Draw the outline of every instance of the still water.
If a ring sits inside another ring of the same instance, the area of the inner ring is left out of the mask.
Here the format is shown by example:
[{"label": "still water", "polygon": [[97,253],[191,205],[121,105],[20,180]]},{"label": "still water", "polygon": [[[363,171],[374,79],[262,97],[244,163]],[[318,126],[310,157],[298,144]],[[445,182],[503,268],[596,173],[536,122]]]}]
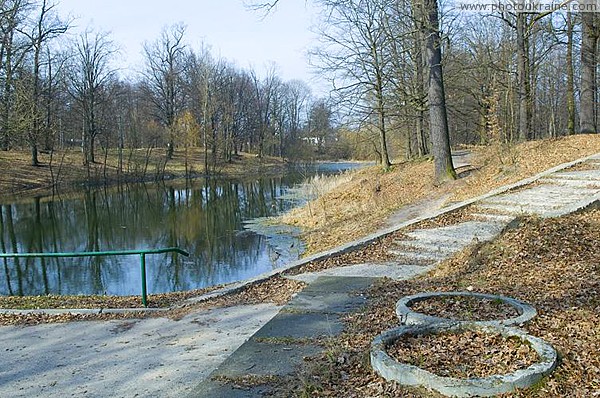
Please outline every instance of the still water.
[{"label": "still water", "polygon": [[[50,252],[74,252],[179,247],[191,253],[189,258],[171,253],[147,256],[147,277],[149,294],[189,290],[246,279],[299,258],[303,245],[294,235],[294,231],[277,231],[269,235],[252,232],[244,227],[244,222],[261,217],[271,216],[287,210],[298,203],[282,199],[288,189],[312,174],[339,172],[358,165],[350,163],[335,163],[289,171],[283,176],[245,180],[200,179],[182,184],[137,184],[105,189],[89,190],[70,198],[38,198],[28,201],[0,204],[0,251],[5,253]],[[21,259],[0,259],[0,295],[84,294],[135,295],[140,294],[139,256],[118,257]]]}]

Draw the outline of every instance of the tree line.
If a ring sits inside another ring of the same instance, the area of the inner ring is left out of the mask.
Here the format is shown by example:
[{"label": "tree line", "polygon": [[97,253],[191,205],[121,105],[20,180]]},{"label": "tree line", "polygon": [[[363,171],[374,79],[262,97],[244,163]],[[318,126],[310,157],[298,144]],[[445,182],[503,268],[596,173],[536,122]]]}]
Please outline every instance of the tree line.
[{"label": "tree line", "polygon": [[[440,3],[436,0],[312,0],[320,8],[322,17],[318,29],[320,43],[311,54],[314,62],[332,82],[334,102],[344,108],[347,120],[373,147],[385,168],[390,164],[389,141],[396,143],[391,150],[394,157],[410,158],[432,154],[435,159],[436,180],[456,179],[448,145],[506,143],[579,133],[596,133],[598,125],[598,49],[600,33],[600,18],[592,3],[574,8],[572,2],[561,3],[562,8],[537,12],[517,12],[515,7],[477,12],[468,11],[461,0]],[[253,4],[255,9],[274,11],[280,0]],[[593,12],[571,12],[576,9]]]},{"label": "tree line", "polygon": [[98,154],[117,148],[165,148],[165,162],[172,157],[175,149],[203,148],[204,154],[204,170],[211,173],[220,162],[230,161],[241,151],[286,158],[324,155],[326,142],[334,142],[333,113],[326,99],[314,98],[308,85],[300,80],[283,81],[274,66],[261,75],[255,69],[243,69],[226,60],[213,57],[208,46],[196,51],[185,44],[186,26],[179,24],[165,27],[156,39],[143,44],[144,64],[136,77],[124,77],[115,66],[120,52],[108,33],[88,30],[76,36],[68,35],[73,21],[63,19],[56,13],[56,4],[48,0],[0,0],[0,148],[4,150],[30,148],[32,165],[39,165],[38,152],[73,146],[81,147],[83,165],[98,162]]},{"label": "tree line", "polygon": [[[598,131],[598,52],[600,28],[598,13],[561,11],[534,13],[510,12],[465,12],[456,1],[439,5],[436,0],[313,0],[322,17],[316,28],[320,39],[310,54],[311,63],[332,83],[331,99],[313,98],[307,84],[299,80],[283,81],[272,67],[264,76],[213,56],[208,48],[192,49],[185,44],[185,25],[169,26],[144,46],[145,64],[140,76],[127,80],[113,67],[118,51],[108,34],[88,31],[71,40],[66,38],[71,23],[56,16],[54,3],[44,0],[0,0],[0,148],[5,149],[30,147],[32,164],[38,164],[37,152],[74,144],[81,145],[84,165],[95,161],[97,148],[165,148],[165,162],[177,148],[203,148],[205,171],[210,172],[220,162],[231,161],[240,151],[291,158],[304,155],[325,154],[334,157],[352,157],[373,151],[384,167],[389,167],[391,158],[411,158],[434,154],[438,179],[455,178],[449,145],[503,143]],[[271,10],[278,1],[255,5]]]}]

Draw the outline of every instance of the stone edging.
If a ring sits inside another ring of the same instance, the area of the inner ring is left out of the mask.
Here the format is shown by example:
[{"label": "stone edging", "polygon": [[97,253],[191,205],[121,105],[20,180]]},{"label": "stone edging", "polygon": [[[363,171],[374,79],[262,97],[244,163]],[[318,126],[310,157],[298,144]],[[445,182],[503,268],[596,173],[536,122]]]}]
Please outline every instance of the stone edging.
[{"label": "stone edging", "polygon": [[[406,386],[420,386],[435,390],[445,395],[457,397],[492,396],[513,391],[519,388],[526,388],[531,386],[553,371],[557,364],[557,354],[553,347],[539,338],[529,335],[518,329],[500,325],[483,325],[476,322],[465,323],[446,322],[442,323],[403,326],[386,331],[375,338],[371,345],[371,365],[376,372],[388,381],[395,381]],[[456,378],[439,376],[415,366],[398,362],[387,354],[386,349],[396,340],[404,335],[413,335],[432,334],[444,332],[455,332],[459,333],[465,330],[472,330],[487,333],[498,333],[506,337],[515,336],[528,343],[538,354],[540,361],[524,369],[520,369],[512,373],[481,378],[460,379]]]},{"label": "stone edging", "polygon": [[[417,325],[429,323],[442,323],[446,322],[461,323],[477,323],[481,325],[500,325],[509,326],[522,324],[530,320],[538,314],[535,308],[525,302],[508,297],[481,293],[471,292],[426,292],[404,297],[397,302],[396,307],[396,312],[402,325]],[[519,315],[513,318],[487,321],[462,321],[432,316],[417,312],[410,309],[410,305],[418,302],[437,297],[462,297],[473,297],[500,301],[515,308]]]}]

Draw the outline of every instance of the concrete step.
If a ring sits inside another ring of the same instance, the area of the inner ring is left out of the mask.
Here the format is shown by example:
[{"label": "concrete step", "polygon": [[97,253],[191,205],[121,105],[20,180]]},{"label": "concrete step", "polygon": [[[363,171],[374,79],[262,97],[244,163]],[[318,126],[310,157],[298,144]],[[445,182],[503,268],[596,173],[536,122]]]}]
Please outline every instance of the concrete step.
[{"label": "concrete step", "polygon": [[594,181],[574,179],[569,179],[548,177],[543,179],[539,180],[541,183],[561,186],[573,188],[594,189],[600,189],[600,181]]},{"label": "concrete step", "polygon": [[476,220],[489,221],[490,221],[509,224],[513,219],[514,221],[515,217],[511,215],[502,214],[480,213],[473,213],[475,214],[470,215],[476,219]]},{"label": "concrete step", "polygon": [[582,171],[559,172],[549,175],[553,178],[570,179],[581,180],[596,181],[600,181],[600,171],[596,170],[580,170]]},{"label": "concrete step", "polygon": [[388,250],[388,253],[396,257],[396,261],[401,261],[404,263],[411,263],[421,265],[427,265],[436,263],[444,260],[450,257],[452,255],[440,253],[422,252],[414,252],[397,250],[393,250]]},{"label": "concrete step", "polygon": [[453,242],[464,245],[471,243],[475,238],[479,241],[491,239],[499,233],[505,227],[504,223],[494,222],[470,221],[440,228],[417,230],[406,234],[413,239],[431,243],[440,242]]},{"label": "concrete step", "polygon": [[420,232],[425,230],[420,230],[409,233],[415,235],[410,237],[416,238],[411,240],[398,240],[394,241],[394,244],[401,247],[408,244],[410,246],[414,244],[423,245],[427,245],[434,247],[437,245],[442,245],[446,246],[470,244],[473,240],[473,236],[462,236],[458,235],[442,234],[435,235],[429,232],[428,233]]},{"label": "concrete step", "polygon": [[566,186],[546,185],[542,185],[527,190],[499,196],[487,199],[476,205],[478,211],[517,215],[532,214],[543,216],[556,213],[569,208],[587,198],[600,194],[600,189],[580,188],[575,188]]},{"label": "concrete step", "polygon": [[526,203],[515,203],[509,204],[483,202],[475,207],[480,211],[491,211],[507,215],[512,215],[517,216],[531,214],[543,214],[555,211],[561,208],[561,205],[551,205],[539,204],[535,205]]},{"label": "concrete step", "polygon": [[[537,196],[533,196],[530,198],[523,198],[520,200],[508,197],[500,197],[487,199],[482,203],[487,204],[497,204],[508,205],[516,207],[522,206],[533,207],[559,207],[579,201],[582,196],[577,196],[569,195],[571,196],[559,197],[550,197],[544,198]],[[591,192],[592,195],[595,192]]]},{"label": "concrete step", "polygon": [[392,262],[387,262],[383,264],[373,263],[367,263],[329,269],[324,270],[317,272],[312,272],[291,276],[285,276],[286,278],[304,282],[309,284],[313,282],[318,278],[324,276],[357,277],[387,277],[396,280],[407,280],[429,271],[430,267],[417,264],[404,264]]},{"label": "concrete step", "polygon": [[438,241],[439,242],[429,242],[416,240],[414,241],[403,241],[394,241],[395,249],[408,252],[414,252],[437,253],[450,255],[460,250],[456,244],[450,244]]},{"label": "concrete step", "polygon": [[593,194],[595,190],[582,187],[578,189],[569,186],[549,184],[544,184],[515,192],[511,192],[486,199],[483,203],[524,204],[522,205],[544,203],[559,204],[572,203],[576,201],[581,200],[582,196]]}]

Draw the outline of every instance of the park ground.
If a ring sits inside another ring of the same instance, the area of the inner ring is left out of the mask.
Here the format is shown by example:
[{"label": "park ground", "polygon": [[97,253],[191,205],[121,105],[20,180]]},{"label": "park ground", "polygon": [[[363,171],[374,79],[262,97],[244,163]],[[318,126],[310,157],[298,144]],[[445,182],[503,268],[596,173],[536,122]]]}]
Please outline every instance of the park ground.
[{"label": "park ground", "polygon": [[[369,344],[375,335],[398,324],[393,305],[400,297],[418,292],[474,289],[479,292],[508,295],[528,302],[538,309],[538,317],[523,327],[530,333],[551,343],[559,352],[560,362],[556,371],[534,388],[507,395],[518,397],[591,397],[600,395],[600,303],[597,298],[600,287],[600,247],[597,243],[600,236],[600,211],[593,208],[581,213],[552,219],[522,218],[493,242],[473,245],[422,277],[407,281],[383,280],[365,294],[369,300],[366,309],[346,317],[346,331],[335,343],[323,341],[324,354],[308,359],[295,378],[277,381],[282,396],[413,397],[430,397],[432,393],[406,389],[383,380],[373,373],[368,364]],[[556,140],[533,142],[505,149],[491,147],[470,149],[473,154],[471,165],[460,170],[464,178],[455,183],[440,187],[432,186],[432,163],[426,160],[400,164],[385,172],[375,168],[360,171],[352,175],[346,183],[330,190],[304,209],[309,217],[301,224],[301,209],[285,217],[304,227],[308,238],[315,236],[310,250],[315,251],[338,244],[376,229],[401,205],[385,205],[400,197],[403,205],[442,197],[447,204],[478,195],[565,162],[600,152],[600,136],[575,136]],[[275,277],[249,286],[234,294],[203,303],[181,307],[169,316],[182,317],[194,312],[243,304],[284,303],[304,286],[300,283]],[[163,314],[130,313],[95,315],[1,315],[0,324],[27,325],[57,322],[167,316]],[[386,242],[382,239],[364,248],[324,260],[313,267],[320,268],[363,261],[377,256]],[[345,232],[343,224],[350,222],[363,225],[367,218],[365,206],[370,202],[373,213],[369,225],[356,231]],[[156,305],[170,305],[178,301],[172,297],[158,296]],[[3,308],[24,306],[28,299],[20,303],[0,302]],[[51,304],[53,298],[37,298],[39,307]],[[340,228],[340,240],[333,239],[335,228]],[[97,308],[106,304],[96,301],[88,305]],[[452,222],[452,214],[440,222]],[[60,306],[58,297],[54,306]]]},{"label": "park ground", "polygon": [[[172,159],[167,160],[165,150],[160,148],[147,149],[126,149],[121,154],[116,150],[112,149],[105,153],[98,154],[94,162],[86,166],[82,163],[82,156],[78,147],[39,153],[40,166],[32,166],[29,152],[20,150],[0,151],[0,167],[3,171],[0,180],[0,198],[27,197],[49,195],[58,193],[62,195],[79,190],[83,187],[114,185],[120,183],[147,182],[187,178],[197,178],[205,175],[204,164],[204,154],[200,148],[195,148],[188,151],[176,150]],[[265,156],[261,158],[249,153],[240,153],[232,157],[231,162],[220,163],[215,166],[209,165],[211,175],[243,178],[268,173],[279,174],[286,168],[286,163],[279,158]]]},{"label": "park ground", "polygon": [[[558,165],[600,152],[600,135],[577,135],[548,140],[532,141],[514,145],[500,144],[467,148],[470,154],[468,162],[457,169],[460,178],[456,181],[439,186],[434,185],[433,174],[433,163],[430,158],[395,164],[389,171],[377,166],[368,167],[331,179],[311,180],[309,188],[319,196],[304,206],[293,210],[271,221],[278,223],[282,222],[300,227],[303,231],[302,237],[308,246],[307,255],[330,249],[366,235],[387,226],[390,219],[409,208],[434,210],[430,206],[440,207],[481,195],[493,189],[516,182]],[[43,308],[139,308],[139,297],[85,296],[66,297],[52,295],[35,297],[0,297],[0,308],[10,309],[15,308],[32,309]],[[273,158],[259,159],[252,155],[245,154],[222,171],[228,175],[237,175],[267,169],[275,172],[285,165],[280,160]],[[149,302],[150,307],[171,307],[190,298],[204,294],[218,287],[207,289],[178,293],[150,295]],[[25,153],[15,154],[14,167],[5,169],[10,177],[29,170],[40,171],[28,165],[28,159]],[[83,173],[79,153],[71,153],[72,159],[68,162],[78,173]],[[173,174],[183,171],[182,153],[177,155],[171,165]],[[29,196],[43,188],[31,183],[21,196]],[[10,162],[4,157],[12,152],[0,153],[0,162]],[[194,164],[199,165],[201,153],[196,153]],[[31,179],[36,180],[42,178],[33,173]],[[7,178],[1,178],[2,184],[6,184]],[[40,170],[41,175],[48,171]]]},{"label": "park ground", "polygon": [[[422,292],[471,290],[484,293],[509,296],[528,302],[538,310],[538,316],[520,328],[550,343],[559,352],[559,364],[555,372],[530,389],[502,395],[506,397],[594,397],[600,394],[600,267],[600,210],[592,208],[581,213],[550,219],[530,217],[522,218],[493,241],[472,246],[440,265],[424,276],[405,281],[382,280],[365,293],[368,303],[365,309],[345,317],[346,331],[334,341],[324,343],[324,352],[306,362],[296,376],[280,381],[280,396],[323,397],[403,397],[426,398],[439,396],[429,391],[406,388],[386,381],[373,372],[369,364],[370,343],[379,333],[399,325],[394,303],[402,297]],[[499,373],[509,364],[505,362],[485,362],[485,355],[489,355],[490,349],[483,342],[472,341],[459,352],[453,351],[447,341],[440,339],[437,344],[419,352],[420,358],[435,358],[428,364],[435,373],[456,367]],[[352,257],[369,258],[369,252],[377,253],[383,241],[353,255],[349,254],[340,262],[352,262]],[[478,318],[487,316],[476,308]],[[519,357],[508,356],[508,363]],[[451,352],[444,358],[444,351]]]}]

